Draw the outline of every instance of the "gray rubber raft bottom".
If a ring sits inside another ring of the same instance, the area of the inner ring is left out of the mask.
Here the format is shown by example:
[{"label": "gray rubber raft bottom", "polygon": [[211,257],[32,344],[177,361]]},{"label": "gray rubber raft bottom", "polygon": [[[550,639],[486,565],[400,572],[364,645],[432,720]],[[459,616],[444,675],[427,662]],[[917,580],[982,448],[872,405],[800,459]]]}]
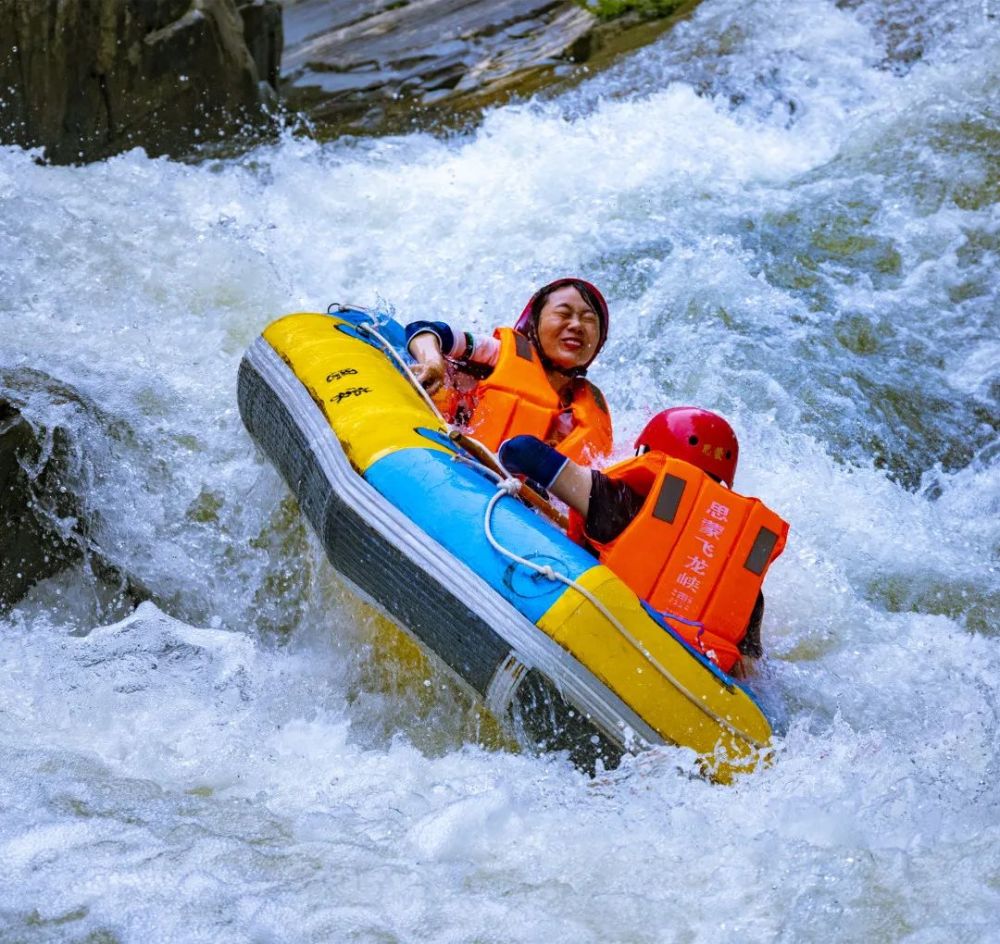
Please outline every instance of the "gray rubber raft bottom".
[{"label": "gray rubber raft bottom", "polygon": [[445,664],[460,681],[485,700],[492,713],[511,724],[521,744],[535,749],[567,751],[573,763],[587,771],[616,766],[625,752],[662,742],[662,738],[576,659],[550,639],[482,579],[410,521],[351,467],[334,432],[302,383],[263,337],[258,338],[243,357],[238,376],[238,403],[245,426],[283,476],[324,547],[331,563],[354,590],[417,640],[423,650]]}]

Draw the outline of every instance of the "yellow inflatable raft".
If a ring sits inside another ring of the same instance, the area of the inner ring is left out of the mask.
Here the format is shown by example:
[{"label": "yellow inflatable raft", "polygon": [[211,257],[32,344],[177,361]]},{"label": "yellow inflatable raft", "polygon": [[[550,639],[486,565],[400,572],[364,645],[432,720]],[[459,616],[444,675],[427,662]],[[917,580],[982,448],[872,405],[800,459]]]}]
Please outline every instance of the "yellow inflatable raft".
[{"label": "yellow inflatable raft", "polygon": [[614,574],[521,500],[498,487],[497,477],[451,440],[446,429],[403,372],[404,331],[396,322],[360,309],[340,308],[328,314],[293,314],[273,322],[246,352],[239,373],[239,406],[246,427],[281,472],[324,545],[333,565],[360,595],[385,613],[481,697],[500,720],[513,720],[521,733],[542,748],[567,749],[582,766],[615,765],[622,753],[667,742],[693,749],[708,775],[725,783],[737,772],[751,770],[767,752],[771,729],[750,691],[692,650]]}]

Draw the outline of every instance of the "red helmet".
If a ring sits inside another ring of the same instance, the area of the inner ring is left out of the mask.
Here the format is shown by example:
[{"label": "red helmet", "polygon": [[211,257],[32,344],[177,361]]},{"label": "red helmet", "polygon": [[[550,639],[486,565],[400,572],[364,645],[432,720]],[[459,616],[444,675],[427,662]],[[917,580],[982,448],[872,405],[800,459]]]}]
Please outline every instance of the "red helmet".
[{"label": "red helmet", "polygon": [[730,424],[718,414],[695,407],[676,407],[659,412],[647,424],[635,442],[636,451],[656,450],[690,463],[732,488],[737,465],[739,449],[737,438]]},{"label": "red helmet", "polygon": [[593,305],[598,316],[600,325],[598,342],[589,365],[597,355],[607,339],[609,326],[609,310],[605,299],[601,292],[592,283],[576,278],[569,277],[558,279],[543,286],[534,293],[523,310],[514,326],[515,330],[535,340],[536,321],[545,300],[554,290],[566,286],[574,286],[588,303]]}]

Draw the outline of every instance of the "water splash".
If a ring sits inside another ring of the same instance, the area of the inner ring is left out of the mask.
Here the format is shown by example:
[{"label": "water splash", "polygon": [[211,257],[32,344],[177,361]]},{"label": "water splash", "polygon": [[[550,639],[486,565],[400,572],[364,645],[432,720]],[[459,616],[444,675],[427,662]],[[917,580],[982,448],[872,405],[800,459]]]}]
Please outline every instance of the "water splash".
[{"label": "water splash", "polygon": [[[490,113],[477,131],[441,139],[426,135],[322,144],[292,137],[237,160],[184,166],[131,153],[89,168],[44,168],[22,151],[0,148],[0,367],[46,370],[99,407],[101,421],[76,424],[90,471],[79,483],[97,522],[92,537],[111,563],[141,582],[152,605],[105,629],[85,575],[71,571],[41,586],[0,624],[0,793],[6,800],[0,855],[9,867],[0,912],[17,939],[213,940],[332,940],[707,940],[733,933],[750,940],[991,940],[997,903],[998,623],[997,271],[997,30],[981,4],[705,2],[679,30],[577,90]],[[652,409],[679,402],[705,403],[730,415],[742,441],[738,488],[766,498],[793,523],[790,544],[768,579],[764,662],[753,682],[782,731],[774,765],[724,791],[690,777],[691,757],[667,747],[590,781],[559,758],[519,754],[444,675],[358,604],[330,569],[278,477],[257,455],[234,411],[235,369],[244,346],[277,314],[346,300],[371,306],[381,296],[405,318],[436,316],[480,330],[511,320],[537,284],[571,271],[595,278],[612,302],[612,338],[593,374],[610,398],[623,451]]]}]

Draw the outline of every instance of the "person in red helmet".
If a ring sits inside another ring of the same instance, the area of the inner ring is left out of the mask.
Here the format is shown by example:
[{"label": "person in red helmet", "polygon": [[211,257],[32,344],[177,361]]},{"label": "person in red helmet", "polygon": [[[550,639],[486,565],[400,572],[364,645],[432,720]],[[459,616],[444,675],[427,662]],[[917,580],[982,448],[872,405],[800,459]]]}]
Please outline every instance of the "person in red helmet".
[{"label": "person in red helmet", "polygon": [[789,526],[759,500],[732,491],[740,448],[730,424],[717,414],[694,407],[677,407],[654,415],[635,441],[636,455],[601,472],[578,465],[531,436],[517,436],[501,444],[498,456],[508,471],[528,477],[571,507],[569,535],[596,551],[600,559],[653,608],[661,612],[678,635],[726,672],[734,671],[743,656],[760,656],[760,629],[764,604],[761,586],[769,565],[783,550]]},{"label": "person in red helmet", "polygon": [[445,416],[494,452],[504,440],[519,434],[530,434],[555,447],[564,456],[585,462],[610,453],[613,443],[611,419],[605,399],[597,387],[585,379],[586,372],[608,337],[609,311],[604,297],[594,285],[576,278],[562,278],[547,284],[532,295],[513,328],[498,328],[491,337],[474,337],[466,332],[456,332],[444,322],[417,321],[406,326],[408,350],[417,362],[413,373],[438,402]]}]

